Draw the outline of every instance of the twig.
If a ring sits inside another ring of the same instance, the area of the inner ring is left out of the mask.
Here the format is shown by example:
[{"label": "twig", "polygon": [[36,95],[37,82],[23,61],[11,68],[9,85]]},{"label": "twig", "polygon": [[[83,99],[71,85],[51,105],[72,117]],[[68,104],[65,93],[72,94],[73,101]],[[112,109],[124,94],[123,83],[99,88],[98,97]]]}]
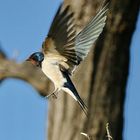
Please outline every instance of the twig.
[{"label": "twig", "polygon": [[81,134],[85,136],[85,138],[86,136],[88,140],[91,140],[89,135],[85,133],[81,132]]},{"label": "twig", "polygon": [[108,140],[113,140],[112,136],[110,135],[109,128],[109,123],[106,124],[106,128],[107,136]]}]

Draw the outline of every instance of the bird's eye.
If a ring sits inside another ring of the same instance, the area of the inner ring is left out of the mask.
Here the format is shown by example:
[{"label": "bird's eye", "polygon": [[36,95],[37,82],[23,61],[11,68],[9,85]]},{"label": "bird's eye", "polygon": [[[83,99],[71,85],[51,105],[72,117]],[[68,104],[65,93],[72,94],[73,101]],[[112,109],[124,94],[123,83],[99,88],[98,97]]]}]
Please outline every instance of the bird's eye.
[{"label": "bird's eye", "polygon": [[35,56],[32,58],[34,61],[38,61],[38,58],[39,57]]}]

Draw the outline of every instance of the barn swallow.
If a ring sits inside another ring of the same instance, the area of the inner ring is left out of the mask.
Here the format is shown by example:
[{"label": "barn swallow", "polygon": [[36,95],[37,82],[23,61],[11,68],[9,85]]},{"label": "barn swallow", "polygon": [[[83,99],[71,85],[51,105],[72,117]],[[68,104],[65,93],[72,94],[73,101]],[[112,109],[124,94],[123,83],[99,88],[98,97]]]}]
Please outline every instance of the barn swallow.
[{"label": "barn swallow", "polygon": [[75,87],[70,78],[70,74],[71,76],[75,70],[75,69],[80,63],[87,55],[94,42],[95,42],[101,33],[105,25],[106,17],[106,13],[108,9],[108,4],[105,4],[99,11],[93,19],[86,25],[82,31],[80,31],[76,36],[76,33],[74,21],[74,13],[72,12],[71,11],[69,6],[63,8],[61,4],[55,16],[49,31],[48,35],[42,45],[42,51],[33,53],[27,60],[31,62],[34,65],[41,68],[44,73],[54,84],[55,89],[53,93],[49,95],[55,94],[61,90],[71,95],[78,103],[86,115],[88,111],[87,107],[79,95]]}]

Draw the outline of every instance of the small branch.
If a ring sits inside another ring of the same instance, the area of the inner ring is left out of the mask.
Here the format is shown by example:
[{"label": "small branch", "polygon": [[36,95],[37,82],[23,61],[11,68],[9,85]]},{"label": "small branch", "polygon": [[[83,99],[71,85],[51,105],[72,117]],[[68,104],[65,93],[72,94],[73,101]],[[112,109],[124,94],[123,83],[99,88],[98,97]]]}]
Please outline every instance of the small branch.
[{"label": "small branch", "polygon": [[[107,136],[108,140],[113,140],[112,136],[110,134],[109,127],[109,123],[106,124],[106,128]],[[84,136],[89,140],[91,140],[91,137],[86,133],[81,132],[82,135]]]},{"label": "small branch", "polygon": [[33,86],[40,94],[40,95],[45,96],[49,94],[50,92],[48,90],[50,86],[50,83],[48,79],[47,78],[40,69],[35,67],[28,62],[26,62],[19,64],[14,61],[6,59],[7,58],[0,58],[0,81],[1,81],[7,78],[14,78],[26,81],[27,82]]},{"label": "small branch", "polygon": [[87,137],[88,140],[91,140],[89,135],[85,133],[81,132],[82,135],[86,137]]},{"label": "small branch", "polygon": [[112,136],[110,135],[109,128],[109,123],[106,124],[106,128],[107,136],[108,140],[113,140]]}]

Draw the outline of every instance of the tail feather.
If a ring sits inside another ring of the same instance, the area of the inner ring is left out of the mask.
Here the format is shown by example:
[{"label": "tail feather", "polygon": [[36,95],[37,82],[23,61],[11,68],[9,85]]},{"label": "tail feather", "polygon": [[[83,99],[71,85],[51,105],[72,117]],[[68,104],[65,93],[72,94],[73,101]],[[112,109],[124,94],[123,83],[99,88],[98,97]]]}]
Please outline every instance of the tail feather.
[{"label": "tail feather", "polygon": [[67,73],[63,73],[64,77],[68,80],[67,81],[64,85],[64,86],[63,90],[71,95],[78,103],[85,114],[87,117],[88,112],[88,108],[87,107],[79,95],[77,91],[70,78],[68,74]]},{"label": "tail feather", "polygon": [[[87,116],[88,115],[88,109],[87,106],[84,103],[83,101],[81,102],[80,101],[77,101],[81,108],[85,114]],[[83,103],[82,102],[83,102]]]}]

